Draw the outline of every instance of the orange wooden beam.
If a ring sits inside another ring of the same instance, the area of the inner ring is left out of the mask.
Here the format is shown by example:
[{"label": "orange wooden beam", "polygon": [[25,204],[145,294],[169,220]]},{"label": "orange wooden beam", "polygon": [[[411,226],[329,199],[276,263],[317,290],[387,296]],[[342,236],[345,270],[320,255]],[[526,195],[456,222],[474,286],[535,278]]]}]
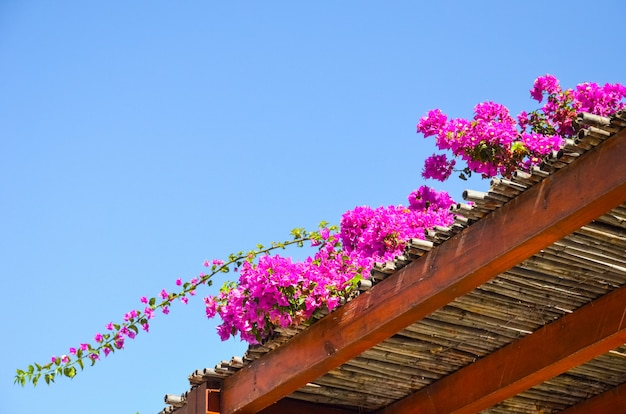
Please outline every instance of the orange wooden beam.
[{"label": "orange wooden beam", "polygon": [[297,400],[289,398],[285,398],[271,405],[258,413],[261,414],[283,414],[287,413],[308,414],[354,414],[354,411],[348,411],[344,409]]},{"label": "orange wooden beam", "polygon": [[622,131],[597,148],[581,157],[573,164],[552,175],[462,232],[453,237],[347,304],[316,323],[285,344],[225,379],[221,399],[222,414],[256,413],[294,391],[445,305],[455,298],[472,290],[613,208],[626,201],[626,131]]},{"label": "orange wooden beam", "polygon": [[578,414],[601,413],[618,413],[623,411],[626,406],[626,382],[614,388],[560,412],[560,414]]},{"label": "orange wooden beam", "polygon": [[472,414],[488,408],[527,389],[539,384],[608,351],[626,343],[626,285],[567,315],[547,325],[535,332],[514,342],[413,394],[379,411],[379,414],[408,414],[412,413],[429,414]]}]

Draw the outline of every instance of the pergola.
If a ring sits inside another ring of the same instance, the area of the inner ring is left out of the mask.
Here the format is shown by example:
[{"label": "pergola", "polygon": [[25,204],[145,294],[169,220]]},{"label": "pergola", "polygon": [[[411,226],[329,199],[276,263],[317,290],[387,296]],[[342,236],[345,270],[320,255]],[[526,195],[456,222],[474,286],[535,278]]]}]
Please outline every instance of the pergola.
[{"label": "pergola", "polygon": [[577,139],[568,141],[564,149],[531,174],[519,172],[510,180],[493,179],[488,193],[466,192],[464,196],[474,204],[455,207],[460,219],[453,227],[433,229],[425,241],[412,240],[404,256],[391,263],[378,264],[369,283],[364,283],[360,294],[331,313],[300,329],[283,331],[262,345],[250,347],[245,356],[190,374],[191,389],[180,396],[167,395],[165,413],[187,414],[284,413],[320,414],[377,413],[551,413],[625,412],[626,400],[626,113],[607,118],[581,114],[578,121],[582,128]]}]

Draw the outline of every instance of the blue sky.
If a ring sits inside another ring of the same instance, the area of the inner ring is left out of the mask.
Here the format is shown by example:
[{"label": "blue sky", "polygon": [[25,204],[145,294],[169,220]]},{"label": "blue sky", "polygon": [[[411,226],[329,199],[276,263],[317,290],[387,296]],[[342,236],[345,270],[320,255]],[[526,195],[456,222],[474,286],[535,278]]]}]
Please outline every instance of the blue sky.
[{"label": "blue sky", "polygon": [[[149,334],[141,334],[123,350],[70,380],[60,378],[54,386],[13,386],[14,370],[66,352],[139,305],[141,295],[156,296],[162,288],[173,289],[175,278],[188,279],[203,271],[203,261],[287,238],[293,227],[315,228],[322,219],[337,224],[343,212],[358,205],[375,206],[404,203],[407,194],[426,182],[419,176],[423,160],[434,151],[433,143],[415,134],[415,124],[429,109],[440,108],[452,117],[471,116],[474,104],[492,99],[508,106],[513,113],[537,107],[527,94],[537,76],[552,72],[567,88],[584,81],[625,82],[626,58],[615,43],[619,30],[611,17],[626,12],[622,1],[596,1],[590,12],[587,2],[455,2],[383,1],[301,2],[161,2],[55,2],[4,0],[0,4],[0,271],[4,287],[0,363],[0,412],[93,413],[157,413],[163,408],[162,395],[188,390],[187,374],[245,352],[245,345],[236,340],[221,342],[214,329],[217,322],[204,319],[201,297],[215,292],[224,279],[187,306],[176,304],[170,315],[154,320]],[[485,189],[485,181],[429,183],[459,199],[463,188]]]}]

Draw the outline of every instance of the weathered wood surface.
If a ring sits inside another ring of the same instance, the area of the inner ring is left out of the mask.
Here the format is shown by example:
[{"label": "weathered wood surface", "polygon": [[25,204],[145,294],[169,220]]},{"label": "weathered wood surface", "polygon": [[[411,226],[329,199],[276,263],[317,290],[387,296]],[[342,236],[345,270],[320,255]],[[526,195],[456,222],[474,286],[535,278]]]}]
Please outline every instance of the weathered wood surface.
[{"label": "weathered wood surface", "polygon": [[525,390],[552,378],[597,356],[626,343],[626,286],[625,286],[534,332],[442,379],[408,397],[382,409],[379,414],[404,414],[417,413],[430,414],[475,413],[490,407]]}]

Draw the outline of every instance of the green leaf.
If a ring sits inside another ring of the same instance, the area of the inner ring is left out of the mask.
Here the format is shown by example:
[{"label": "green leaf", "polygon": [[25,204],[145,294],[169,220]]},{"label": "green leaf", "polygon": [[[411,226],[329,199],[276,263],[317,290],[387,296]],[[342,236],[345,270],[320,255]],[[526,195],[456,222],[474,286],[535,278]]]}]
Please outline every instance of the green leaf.
[{"label": "green leaf", "polygon": [[76,369],[73,367],[66,367],[63,372],[66,377],[73,378],[76,374]]},{"label": "green leaf", "polygon": [[84,363],[83,359],[79,359],[77,360],[79,367],[80,365],[81,370],[85,369],[84,368]]},{"label": "green leaf", "polygon": [[156,298],[152,297],[154,298],[152,298],[149,300],[149,304],[151,307],[155,305],[156,301]]}]

